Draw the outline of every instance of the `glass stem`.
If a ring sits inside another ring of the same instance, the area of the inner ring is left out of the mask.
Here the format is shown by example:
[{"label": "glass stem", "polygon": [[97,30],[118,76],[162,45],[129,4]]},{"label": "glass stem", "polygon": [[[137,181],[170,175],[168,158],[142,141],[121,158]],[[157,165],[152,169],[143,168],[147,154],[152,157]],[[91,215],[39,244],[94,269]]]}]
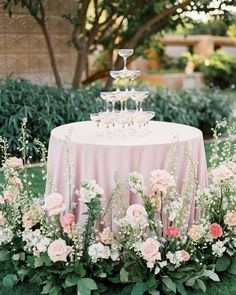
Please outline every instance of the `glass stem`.
[{"label": "glass stem", "polygon": [[106,104],[106,112],[109,112],[109,101],[107,101]]},{"label": "glass stem", "polygon": [[139,102],[137,100],[136,102],[136,111],[138,111],[138,106]]},{"label": "glass stem", "polygon": [[123,57],[124,61],[124,70],[127,70],[127,57]]}]

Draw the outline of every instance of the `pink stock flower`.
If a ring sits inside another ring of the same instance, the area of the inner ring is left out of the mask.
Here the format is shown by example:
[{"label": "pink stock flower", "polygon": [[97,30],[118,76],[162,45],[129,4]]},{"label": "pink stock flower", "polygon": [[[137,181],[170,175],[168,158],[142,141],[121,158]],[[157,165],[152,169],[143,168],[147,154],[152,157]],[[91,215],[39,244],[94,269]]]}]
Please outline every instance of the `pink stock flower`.
[{"label": "pink stock flower", "polygon": [[4,204],[5,203],[4,199],[0,194],[0,204]]},{"label": "pink stock flower", "polygon": [[66,262],[67,261],[67,257],[71,251],[71,247],[67,246],[66,242],[62,239],[59,239],[55,240],[49,245],[48,250],[48,255],[49,257],[53,262],[62,261]]},{"label": "pink stock flower", "polygon": [[61,224],[62,227],[65,228],[66,228],[72,225],[75,221],[75,216],[72,214],[68,213],[68,214],[63,215],[60,220]]},{"label": "pink stock flower", "polygon": [[183,250],[181,250],[181,254],[182,260],[186,262],[190,259],[190,255],[187,251]]},{"label": "pink stock flower", "polygon": [[232,177],[233,176],[233,172],[224,164],[222,162],[222,164],[214,169],[211,170],[211,175],[214,183],[217,184]]},{"label": "pink stock flower", "polygon": [[150,181],[151,188],[153,192],[161,192],[166,193],[168,188],[174,187],[175,185],[175,181],[173,176],[168,172],[164,170],[159,169],[151,172],[151,176]]},{"label": "pink stock flower", "polygon": [[209,227],[209,231],[212,237],[215,238],[221,237],[223,233],[222,228],[219,224],[215,223],[211,224]]},{"label": "pink stock flower", "polygon": [[19,168],[23,168],[23,162],[21,158],[14,157],[10,157],[10,158],[6,160],[6,162],[7,166],[14,169]]},{"label": "pink stock flower", "polygon": [[10,191],[5,191],[4,194],[4,201],[8,202],[12,201],[16,198],[16,194]]},{"label": "pink stock flower", "polygon": [[180,231],[177,227],[173,226],[169,227],[166,231],[166,235],[172,238],[175,238],[180,237]]}]

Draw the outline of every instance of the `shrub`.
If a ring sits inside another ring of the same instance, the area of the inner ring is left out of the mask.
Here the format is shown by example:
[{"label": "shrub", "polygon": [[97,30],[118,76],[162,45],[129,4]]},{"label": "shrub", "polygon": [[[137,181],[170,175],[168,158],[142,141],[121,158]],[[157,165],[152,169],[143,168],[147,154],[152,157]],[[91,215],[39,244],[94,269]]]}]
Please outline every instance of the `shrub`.
[{"label": "shrub", "polygon": [[236,77],[236,58],[233,57],[227,54],[220,50],[218,50],[212,55],[202,68],[202,70],[205,76],[205,81],[208,83],[221,88],[224,89],[232,86],[235,85]]},{"label": "shrub", "polygon": [[[58,89],[58,88],[46,85],[42,86],[36,85],[24,79],[16,79],[8,78],[1,81],[0,88],[0,135],[6,137],[10,146],[10,152],[16,152],[19,143],[17,137],[20,132],[21,120],[26,117],[28,121],[27,125],[30,133],[29,138],[31,143],[36,136],[42,142],[48,143],[51,130],[55,127],[66,123],[90,119],[89,118],[89,114],[102,106],[102,101],[98,99],[100,90],[98,84],[82,90],[73,89],[72,87]],[[29,153],[35,157],[34,146],[32,142],[29,146]]]},{"label": "shrub", "polygon": [[152,91],[151,95],[144,104],[144,109],[152,110],[156,112],[155,120],[174,122],[193,126],[201,129],[206,134],[210,134],[212,129],[215,125],[215,121],[221,121],[223,118],[230,119],[230,117],[232,106],[232,100],[230,96],[217,89],[210,89],[206,88],[201,90],[193,90],[177,91],[166,89],[160,89]]},{"label": "shrub", "polygon": [[[58,89],[58,88],[46,85],[43,86],[35,85],[28,81],[23,79],[16,79],[8,78],[0,82],[0,135],[7,138],[10,148],[10,153],[16,154],[19,143],[17,138],[20,132],[21,124],[23,118],[27,118],[28,122],[27,124],[29,132],[29,153],[34,159],[37,157],[33,142],[34,137],[47,144],[49,139],[51,130],[57,126],[68,123],[78,121],[89,120],[90,113],[96,112],[104,108],[104,103],[99,97],[99,93],[102,88],[98,85],[93,85],[83,90],[74,89],[70,87]],[[211,90],[177,91],[162,89],[151,90],[150,98],[144,104],[144,109],[148,110],[152,110],[156,112],[156,120],[162,120],[190,125],[200,128],[206,133],[210,132],[211,127],[214,127],[216,120],[221,120],[229,117],[231,106],[229,97],[228,97],[218,90]],[[133,104],[130,100],[129,105]]]}]

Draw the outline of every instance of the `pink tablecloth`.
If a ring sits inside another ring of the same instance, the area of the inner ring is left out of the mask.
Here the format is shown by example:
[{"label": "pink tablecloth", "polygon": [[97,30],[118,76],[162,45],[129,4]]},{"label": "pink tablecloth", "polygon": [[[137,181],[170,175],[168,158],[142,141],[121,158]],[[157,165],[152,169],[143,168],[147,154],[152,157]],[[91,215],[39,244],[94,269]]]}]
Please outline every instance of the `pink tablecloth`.
[{"label": "pink tablecloth", "polygon": [[[81,180],[88,179],[95,179],[100,186],[104,189],[106,200],[114,188],[114,175],[117,171],[121,181],[126,181],[129,172],[134,171],[142,173],[146,182],[149,180],[150,171],[157,169],[166,169],[169,164],[169,154],[171,149],[174,137],[178,137],[178,142],[176,143],[177,159],[176,179],[178,192],[182,191],[184,182],[188,179],[188,172],[186,152],[186,146],[191,153],[193,161],[197,163],[196,174],[201,187],[207,186],[207,170],[202,132],[195,128],[179,124],[162,122],[157,122],[151,121],[150,126],[151,134],[144,138],[135,138],[137,137],[123,138],[119,137],[113,138],[105,138],[97,135],[97,128],[93,122],[82,122],[69,124],[58,127],[52,130],[49,144],[48,165],[48,177],[46,193],[49,193],[55,190],[63,194],[68,207],[71,206],[71,202],[78,203],[77,210],[76,208],[78,221],[83,224],[86,218],[83,214],[86,210],[85,205],[79,202],[75,192],[79,189]],[[188,222],[192,223],[195,213],[195,203],[190,195]],[[134,194],[126,192],[125,199],[126,203],[129,204],[140,202]],[[108,217],[107,222],[113,224],[112,216],[118,213],[119,201],[118,199],[112,209],[112,214]]]}]

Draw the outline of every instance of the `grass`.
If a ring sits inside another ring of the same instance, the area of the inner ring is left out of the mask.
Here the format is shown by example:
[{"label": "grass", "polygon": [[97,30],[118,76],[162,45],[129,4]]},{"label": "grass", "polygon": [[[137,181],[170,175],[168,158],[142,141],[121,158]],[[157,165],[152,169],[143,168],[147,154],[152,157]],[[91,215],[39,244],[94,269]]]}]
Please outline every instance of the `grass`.
[{"label": "grass", "polygon": [[[231,275],[227,274],[221,274],[221,282],[214,282],[208,281],[206,282],[207,288],[206,293],[190,290],[188,294],[195,295],[232,295],[236,295],[236,276]],[[31,285],[27,284],[22,284],[12,290],[6,289],[0,289],[0,295],[40,295],[38,286]],[[28,169],[29,173],[34,175],[32,181],[33,185],[32,186],[32,190],[35,195],[43,195],[45,187],[45,182],[42,177],[41,168],[39,167],[33,167]],[[208,162],[210,155],[210,143],[206,143],[205,146],[206,156]],[[0,171],[0,184],[3,180],[3,175]]]}]

